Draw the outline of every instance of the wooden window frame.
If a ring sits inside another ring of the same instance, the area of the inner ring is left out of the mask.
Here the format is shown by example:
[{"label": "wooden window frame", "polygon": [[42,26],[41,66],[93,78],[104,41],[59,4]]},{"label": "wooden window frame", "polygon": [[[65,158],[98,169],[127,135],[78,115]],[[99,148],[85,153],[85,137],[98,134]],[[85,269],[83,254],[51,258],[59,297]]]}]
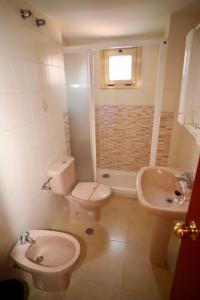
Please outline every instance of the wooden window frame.
[{"label": "wooden window frame", "polygon": [[[140,78],[141,56],[141,47],[129,47],[125,48],[121,48],[107,49],[101,50],[101,72],[102,76],[101,80],[102,84],[102,88],[109,89],[123,89],[138,88],[140,85]],[[131,55],[132,57],[132,79],[130,80],[109,80],[108,76],[109,72],[109,58],[110,56],[121,55]]]}]

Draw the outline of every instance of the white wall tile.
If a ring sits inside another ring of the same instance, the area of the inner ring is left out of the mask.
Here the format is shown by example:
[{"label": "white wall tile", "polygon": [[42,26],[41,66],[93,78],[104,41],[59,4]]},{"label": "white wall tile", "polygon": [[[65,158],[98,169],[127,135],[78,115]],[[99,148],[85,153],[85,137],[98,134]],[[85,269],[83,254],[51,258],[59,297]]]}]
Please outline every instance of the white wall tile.
[{"label": "white wall tile", "polygon": [[12,59],[11,64],[13,80],[14,80],[14,92],[17,93],[23,93],[28,91],[27,86],[27,79],[26,74],[25,61],[22,60]]},{"label": "white wall tile", "polygon": [[8,131],[10,132],[4,132],[0,134],[0,146],[1,144],[0,151],[0,168],[3,168],[13,164],[15,160],[14,151],[14,147],[13,134],[15,133]]},{"label": "white wall tile", "polygon": [[19,126],[22,126],[32,121],[31,105],[30,104],[29,98],[29,94],[8,94],[4,95],[0,95],[1,116],[0,121],[0,132],[5,130],[9,130]]},{"label": "white wall tile", "polygon": [[11,60],[9,57],[1,56],[0,54],[0,94],[10,93],[14,92],[15,84],[12,71],[12,65]]},{"label": "white wall tile", "polygon": [[[47,170],[50,164],[59,159],[65,154],[65,143],[63,113],[66,109],[63,56],[60,30],[52,19],[47,21],[48,25],[41,29],[36,27],[33,19],[23,20],[19,13],[19,8],[28,6],[38,15],[42,17],[42,13],[22,0],[1,0],[0,21],[0,34],[1,38],[0,57],[0,200],[0,224],[0,235],[4,237],[6,232],[6,238],[0,246],[1,257],[8,255],[11,246],[16,242],[21,232],[33,228],[48,228],[60,207],[61,200],[51,192],[42,191],[41,186],[48,177]],[[4,261],[0,260],[0,268]]]},{"label": "white wall tile", "polygon": [[37,64],[35,62],[27,61],[25,64],[25,69],[26,83],[28,92],[35,92],[39,90],[39,84],[37,74]]},{"label": "white wall tile", "polygon": [[36,93],[28,94],[27,96],[29,100],[30,104],[31,114],[32,112],[32,118],[34,122],[41,119],[46,118],[48,115],[48,108],[46,105],[46,96],[45,92],[40,92]]}]

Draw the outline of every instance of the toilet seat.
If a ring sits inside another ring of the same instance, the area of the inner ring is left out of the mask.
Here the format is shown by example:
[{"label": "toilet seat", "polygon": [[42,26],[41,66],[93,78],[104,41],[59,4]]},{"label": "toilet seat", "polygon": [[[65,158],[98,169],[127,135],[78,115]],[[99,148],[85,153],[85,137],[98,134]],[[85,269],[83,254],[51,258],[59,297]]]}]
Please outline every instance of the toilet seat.
[{"label": "toilet seat", "polygon": [[74,188],[71,193],[72,194],[67,195],[66,197],[70,204],[70,214],[72,219],[74,220],[90,222],[95,222],[99,220],[100,218],[100,209],[107,203],[108,199],[111,194],[111,189],[105,185],[95,182],[79,182]]},{"label": "toilet seat", "polygon": [[93,203],[94,204],[98,202],[106,199],[110,196],[111,192],[110,188],[105,185],[95,182],[81,182],[76,185],[71,194],[74,198],[81,202],[84,201],[85,201],[92,204]]}]

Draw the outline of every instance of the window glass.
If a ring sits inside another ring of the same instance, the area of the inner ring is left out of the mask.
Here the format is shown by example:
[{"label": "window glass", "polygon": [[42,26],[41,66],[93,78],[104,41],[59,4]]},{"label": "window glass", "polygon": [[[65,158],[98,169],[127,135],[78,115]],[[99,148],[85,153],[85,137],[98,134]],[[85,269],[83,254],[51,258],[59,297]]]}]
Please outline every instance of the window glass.
[{"label": "window glass", "polygon": [[141,47],[129,47],[125,48],[117,48],[105,49],[101,51],[101,59],[102,81],[102,88],[138,88],[140,84],[140,69],[141,51]]},{"label": "window glass", "polygon": [[109,80],[131,80],[132,78],[132,56],[130,55],[117,55],[115,56],[109,56]]}]

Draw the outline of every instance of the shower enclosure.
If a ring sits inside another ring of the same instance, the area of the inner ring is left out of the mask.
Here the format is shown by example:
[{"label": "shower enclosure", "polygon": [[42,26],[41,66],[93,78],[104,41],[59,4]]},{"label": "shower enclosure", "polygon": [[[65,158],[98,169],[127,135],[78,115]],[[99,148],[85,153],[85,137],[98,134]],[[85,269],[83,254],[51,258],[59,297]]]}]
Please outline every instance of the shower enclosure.
[{"label": "shower enclosure", "polygon": [[[101,57],[100,52],[101,48],[118,47],[121,45],[93,45],[86,47],[64,47],[65,57],[66,79],[68,106],[70,122],[70,135],[72,154],[76,158],[78,178],[79,181],[87,181],[96,180],[111,187],[113,192],[123,196],[134,197],[136,194],[136,183],[137,171],[143,166],[156,163],[156,155],[159,150],[159,133],[160,119],[162,123],[161,109],[163,80],[166,51],[166,45],[161,40],[129,42],[131,46],[142,46],[141,73],[141,77],[140,87],[136,89],[111,89],[107,90],[101,88]],[[130,46],[127,42],[125,46]]]}]

